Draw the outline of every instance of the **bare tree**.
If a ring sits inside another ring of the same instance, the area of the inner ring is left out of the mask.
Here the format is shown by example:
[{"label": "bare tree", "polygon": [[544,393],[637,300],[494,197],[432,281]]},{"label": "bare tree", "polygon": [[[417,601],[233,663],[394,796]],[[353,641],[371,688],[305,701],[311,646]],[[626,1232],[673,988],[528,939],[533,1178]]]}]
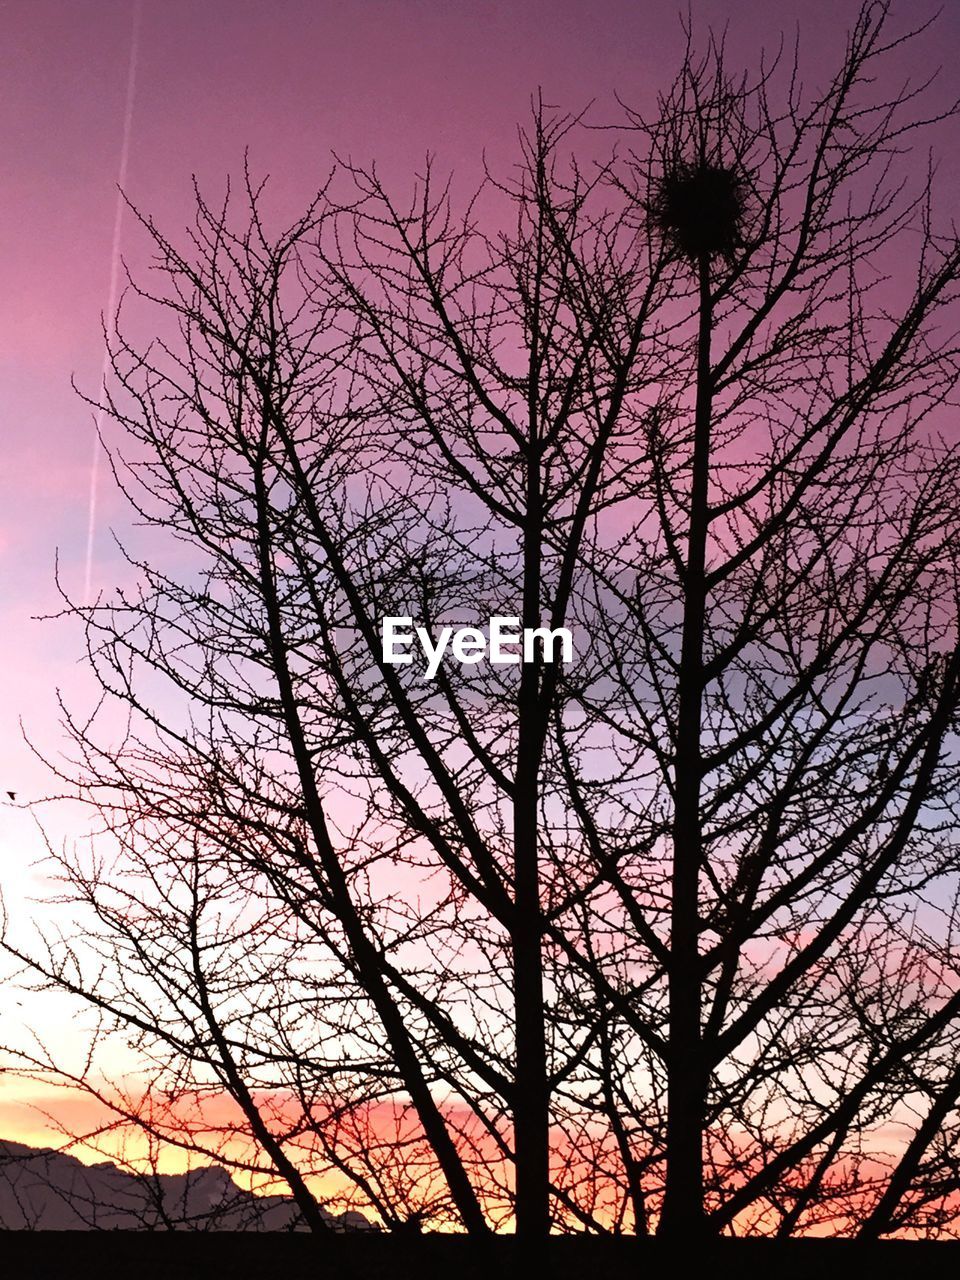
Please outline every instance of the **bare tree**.
[{"label": "bare tree", "polygon": [[[108,410],[124,441],[112,451],[116,477],[145,525],[165,531],[168,557],[127,552],[137,585],[80,607],[104,700],[96,716],[65,715],[78,753],[60,772],[104,818],[95,856],[61,855],[66,885],[85,909],[83,935],[24,958],[40,981],[81,996],[145,1055],[149,1090],[135,1098],[80,1075],[124,1121],[182,1146],[283,1178],[310,1226],[323,1228],[316,1187],[336,1181],[340,1209],[362,1206],[391,1227],[455,1224],[477,1234],[510,1226],[533,1244],[550,1229],[657,1232],[951,1229],[957,1185],[956,728],[959,700],[956,450],[948,435],[959,363],[953,316],[960,249],[935,229],[929,180],[911,191],[898,166],[924,123],[925,85],[883,92],[886,60],[910,35],[892,35],[885,4],[862,9],[833,80],[809,96],[788,59],[732,80],[719,45],[693,50],[651,119],[626,107],[615,154],[587,167],[567,155],[584,123],[536,104],[515,175],[488,179],[461,216],[429,164],[404,204],[369,170],[340,162],[310,208],[284,233],[269,230],[263,191],[246,175],[241,219],[197,193],[195,223],[183,248],[141,216],[156,249],[157,288],[131,283],[127,301],[153,316],[153,343],[117,337]],[[429,633],[499,617],[526,631],[573,631],[574,662],[536,641],[515,665],[480,661],[477,636],[433,672],[386,660],[384,618],[413,618]],[[227,1096],[234,1110],[213,1124],[203,1106]]]}]

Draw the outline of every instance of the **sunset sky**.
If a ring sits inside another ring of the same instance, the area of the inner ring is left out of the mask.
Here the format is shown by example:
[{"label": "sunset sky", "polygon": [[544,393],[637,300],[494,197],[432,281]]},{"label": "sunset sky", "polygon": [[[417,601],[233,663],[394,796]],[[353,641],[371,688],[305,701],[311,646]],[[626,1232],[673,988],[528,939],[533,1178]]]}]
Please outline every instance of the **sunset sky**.
[{"label": "sunset sky", "polygon": [[[191,174],[213,195],[241,168],[245,147],[255,174],[270,173],[274,208],[293,217],[329,168],[331,152],[377,163],[386,184],[405,191],[427,150],[469,186],[479,180],[483,152],[493,168],[509,166],[515,155],[516,129],[539,85],[545,101],[575,111],[594,100],[590,118],[601,124],[617,117],[616,98],[646,107],[674,75],[684,44],[678,0],[141,0],[0,0],[2,200],[0,204],[0,410],[4,450],[0,481],[0,799],[34,800],[50,785],[22,739],[19,721],[43,751],[58,751],[56,689],[82,701],[81,637],[73,624],[33,620],[59,608],[53,575],[58,554],[65,588],[82,595],[94,433],[92,414],[71,389],[71,377],[91,396],[97,393],[103,353],[99,319],[109,300],[116,207],[131,60],[134,53],[126,191],[131,201],[175,236],[191,216]],[[761,46],[773,50],[801,19],[801,63],[806,83],[821,86],[840,58],[844,30],[855,19],[859,0],[690,0],[695,33],[726,29],[730,62],[756,64]],[[34,865],[44,850],[32,816],[3,802],[0,806],[0,888],[23,925],[29,895],[44,892]],[[951,4],[903,60],[903,76],[921,77],[944,62],[931,100],[942,108],[960,93],[960,5]],[[120,568],[109,534],[127,518],[101,471],[91,579],[94,591],[109,588]],[[960,180],[956,126],[939,126],[932,138],[940,159],[940,208],[955,208]],[[120,250],[135,276],[146,264],[144,237],[128,214],[120,227]],[[29,1020],[58,1036],[70,1036],[61,1006],[32,1001]],[[0,1134],[33,1133],[24,1109],[0,1092]],[[899,26],[934,12],[935,4],[900,3]],[[0,988],[0,1010],[19,1020],[22,994]],[[67,818],[46,812],[55,839],[70,831]]]}]

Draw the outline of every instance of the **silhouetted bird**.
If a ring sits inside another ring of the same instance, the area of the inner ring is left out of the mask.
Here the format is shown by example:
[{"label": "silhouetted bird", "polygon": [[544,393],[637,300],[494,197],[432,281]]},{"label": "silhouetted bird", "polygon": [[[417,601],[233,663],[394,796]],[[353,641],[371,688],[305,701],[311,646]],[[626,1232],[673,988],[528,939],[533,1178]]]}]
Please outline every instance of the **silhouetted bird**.
[{"label": "silhouetted bird", "polygon": [[16,798],[16,792],[8,790],[6,793],[9,799],[13,802]]}]

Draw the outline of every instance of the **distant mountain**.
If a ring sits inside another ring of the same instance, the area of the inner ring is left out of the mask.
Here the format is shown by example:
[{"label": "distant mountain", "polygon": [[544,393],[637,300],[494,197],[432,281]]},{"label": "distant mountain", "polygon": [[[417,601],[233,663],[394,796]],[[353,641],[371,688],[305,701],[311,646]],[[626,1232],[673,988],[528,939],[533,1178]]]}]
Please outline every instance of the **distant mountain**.
[{"label": "distant mountain", "polygon": [[[0,1140],[0,1230],[106,1230],[303,1231],[297,1206],[288,1195],[255,1196],[237,1186],[225,1170],[217,1166],[201,1167],[184,1174],[134,1175],[106,1162],[87,1166],[71,1155]],[[372,1230],[362,1214],[351,1212],[338,1216],[326,1215],[334,1228],[343,1231]]]}]

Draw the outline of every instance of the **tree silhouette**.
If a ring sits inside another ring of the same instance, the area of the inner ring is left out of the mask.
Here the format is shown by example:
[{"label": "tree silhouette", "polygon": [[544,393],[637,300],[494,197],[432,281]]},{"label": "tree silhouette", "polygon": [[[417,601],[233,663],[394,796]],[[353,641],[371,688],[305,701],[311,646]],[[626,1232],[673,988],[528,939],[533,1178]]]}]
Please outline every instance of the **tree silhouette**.
[{"label": "tree silhouette", "polygon": [[[935,226],[929,178],[912,187],[900,170],[927,119],[925,85],[883,91],[890,55],[915,33],[892,35],[886,5],[865,6],[830,83],[809,95],[789,58],[732,79],[719,43],[694,51],[650,118],[625,106],[614,153],[586,166],[568,153],[605,137],[537,102],[514,175],[488,178],[463,213],[428,163],[405,204],[369,169],[340,161],[308,210],[284,232],[271,232],[263,189],[245,173],[241,215],[196,193],[196,219],[182,248],[141,214],[156,251],[156,287],[131,282],[123,310],[150,317],[150,343],[118,323],[107,409],[119,432],[113,472],[141,520],[164,537],[128,559],[136,585],[79,607],[103,700],[93,717],[64,711],[77,753],[59,772],[104,819],[96,854],[58,854],[68,890],[84,908],[82,932],[23,958],[40,982],[84,997],[99,1013],[96,1035],[132,1037],[147,1067],[139,1093],[75,1072],[127,1126],[285,1182],[309,1225],[323,1229],[320,1199],[375,1215],[390,1228],[512,1229],[532,1245],[553,1229],[647,1233],[949,1231],[956,1215],[960,1016],[957,952],[958,479],[951,413],[959,364],[953,318],[960,248]],[[436,675],[383,659],[383,618],[408,616],[431,632],[506,616],[519,628],[572,629],[575,661],[442,661]],[[34,1052],[33,1068],[64,1073],[55,1058]]]}]

